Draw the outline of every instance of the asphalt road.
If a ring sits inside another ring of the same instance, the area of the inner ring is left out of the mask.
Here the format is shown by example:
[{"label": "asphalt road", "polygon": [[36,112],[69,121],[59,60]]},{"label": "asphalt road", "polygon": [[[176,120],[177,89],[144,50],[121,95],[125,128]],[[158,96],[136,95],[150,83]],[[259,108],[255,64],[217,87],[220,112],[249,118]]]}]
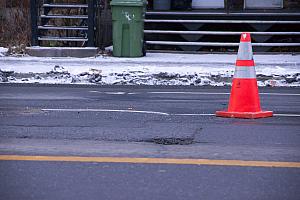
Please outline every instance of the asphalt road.
[{"label": "asphalt road", "polygon": [[[1,199],[300,199],[300,88],[260,88],[262,108],[275,112],[275,117],[255,120],[218,118],[213,115],[215,111],[225,109],[228,102],[230,88],[198,87],[157,87],[135,86],[69,86],[15,85],[1,84],[0,89],[0,193]],[[152,163],[131,161],[121,162],[122,158],[158,158]],[[41,160],[36,156],[63,156],[67,159]],[[166,163],[165,158],[177,159],[174,164]],[[81,161],[86,157],[96,157],[97,159],[86,162]],[[190,163],[184,159],[195,159],[197,164]],[[67,160],[71,156],[80,156],[73,161]],[[238,161],[256,161],[253,163],[242,164]],[[5,155],[19,155],[12,159]],[[268,166],[275,161],[279,166]],[[28,162],[24,156],[32,156]],[[201,164],[198,159],[206,159]],[[104,156],[111,160],[102,160]],[[218,164],[209,163],[217,160]]]}]

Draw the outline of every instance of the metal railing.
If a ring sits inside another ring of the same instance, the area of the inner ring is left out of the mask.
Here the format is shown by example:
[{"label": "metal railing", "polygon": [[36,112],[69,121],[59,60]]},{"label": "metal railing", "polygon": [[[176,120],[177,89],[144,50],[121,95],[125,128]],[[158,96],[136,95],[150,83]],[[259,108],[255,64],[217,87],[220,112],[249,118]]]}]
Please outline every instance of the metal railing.
[{"label": "metal railing", "polygon": [[[30,0],[31,20],[31,27],[32,33],[31,42],[32,46],[38,46],[40,41],[67,41],[65,42],[82,41],[87,42],[88,47],[95,47],[95,14],[96,0],[87,0],[87,4],[66,4],[52,3],[48,0],[40,1],[42,0]],[[70,38],[66,37],[54,37],[50,35],[49,37],[40,37],[40,30],[64,30],[87,31],[87,38],[71,37]],[[69,19],[86,20],[87,26],[87,30],[84,25],[80,28],[73,26],[60,26],[54,27],[56,26],[50,26],[47,24],[50,19],[55,19],[60,20],[65,19]],[[76,8],[82,8],[87,9],[87,15],[64,15],[66,14],[57,15],[49,14],[51,10],[56,9],[73,9]],[[43,14],[39,11],[43,8]]]}]

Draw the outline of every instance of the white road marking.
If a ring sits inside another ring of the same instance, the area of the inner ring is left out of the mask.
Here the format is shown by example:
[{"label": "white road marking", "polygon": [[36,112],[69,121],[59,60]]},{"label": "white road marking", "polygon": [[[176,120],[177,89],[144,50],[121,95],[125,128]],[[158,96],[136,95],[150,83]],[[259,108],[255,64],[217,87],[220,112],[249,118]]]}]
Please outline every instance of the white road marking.
[{"label": "white road marking", "polygon": [[114,95],[123,95],[127,93],[125,92],[106,92],[94,91],[90,91],[88,92],[95,93],[105,94]]},{"label": "white road marking", "polygon": [[[153,94],[186,94],[203,95],[230,95],[230,93],[222,93],[206,92],[148,92],[146,93]],[[264,95],[281,96],[300,96],[300,94],[294,93],[260,93],[260,95]]]},{"label": "white road marking", "polygon": [[215,114],[172,114],[170,115],[179,116],[215,116]]},{"label": "white road marking", "polygon": [[[130,113],[134,113],[153,114],[161,115],[174,116],[215,116],[215,114],[211,113],[185,113],[179,114],[181,113],[176,114],[160,112],[152,111],[133,110],[120,110],[102,109],[40,109],[43,111],[47,111],[64,112],[113,112]],[[279,117],[300,117],[300,114],[283,114],[277,113],[273,115]]]},{"label": "white road marking", "polygon": [[231,93],[218,93],[202,92],[148,92],[146,93],[153,94],[188,94],[203,95],[228,95]]},{"label": "white road marking", "polygon": [[[168,91],[164,92],[146,92],[149,94],[184,94],[201,95],[230,95],[230,93],[225,93],[219,92],[221,93],[213,92],[171,92]],[[280,96],[300,96],[300,92],[299,94],[297,93],[260,93],[260,95]],[[88,92],[95,93],[100,93],[121,95],[126,94],[126,92],[106,92],[94,91],[90,91]],[[132,95],[133,94],[141,94],[139,93],[128,93],[128,94]]]},{"label": "white road marking", "polygon": [[300,94],[292,93],[260,93],[261,95],[265,95],[280,96],[300,96]]},{"label": "white road marking", "polygon": [[170,115],[167,113],[151,111],[147,111],[131,110],[118,110],[102,109],[40,109],[43,111],[48,111],[65,112],[115,112],[132,113],[138,113],[151,114],[166,115]]},{"label": "white road marking", "polygon": [[203,100],[199,99],[193,99],[183,100],[177,99],[179,100],[149,100],[152,102],[200,102]]},{"label": "white road marking", "polygon": [[105,94],[114,95],[123,95],[127,93],[123,92],[104,92]]},{"label": "white road marking", "polygon": [[300,115],[298,114],[274,114],[274,116],[283,117],[300,117]]},{"label": "white road marking", "polygon": [[104,92],[96,91],[88,91],[91,93],[102,93]]},{"label": "white road marking", "polygon": [[[182,116],[215,116],[215,114],[211,114],[205,113],[207,114],[203,113],[205,114],[171,114],[169,115]],[[273,114],[273,116],[280,117],[300,117],[300,115],[298,114]]]},{"label": "white road marking", "polygon": [[107,94],[112,95],[126,95],[124,94],[131,95],[139,94],[141,93],[137,93],[131,92],[133,93],[121,92],[107,92],[93,91],[88,91],[91,93]]}]

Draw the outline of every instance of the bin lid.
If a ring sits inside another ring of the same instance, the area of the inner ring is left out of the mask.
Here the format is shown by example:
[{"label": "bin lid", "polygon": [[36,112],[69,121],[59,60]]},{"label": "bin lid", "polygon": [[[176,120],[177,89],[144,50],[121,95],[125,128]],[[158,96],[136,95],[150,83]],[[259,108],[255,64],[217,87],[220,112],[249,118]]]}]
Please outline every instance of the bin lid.
[{"label": "bin lid", "polygon": [[141,7],[147,4],[147,1],[145,0],[112,0],[110,4],[110,5],[115,6],[113,5],[128,6],[141,6]]}]

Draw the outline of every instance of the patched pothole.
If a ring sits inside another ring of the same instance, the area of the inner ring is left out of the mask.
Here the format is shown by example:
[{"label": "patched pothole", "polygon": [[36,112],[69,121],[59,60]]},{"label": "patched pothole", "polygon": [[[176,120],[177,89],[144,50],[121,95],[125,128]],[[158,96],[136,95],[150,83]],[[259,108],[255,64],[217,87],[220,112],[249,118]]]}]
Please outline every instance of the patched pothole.
[{"label": "patched pothole", "polygon": [[11,107],[7,108],[3,107],[0,107],[0,115],[4,115],[9,116],[14,115],[12,116],[19,115],[29,115],[40,114],[44,112],[40,109],[36,108],[31,108],[27,107],[25,108]]}]

